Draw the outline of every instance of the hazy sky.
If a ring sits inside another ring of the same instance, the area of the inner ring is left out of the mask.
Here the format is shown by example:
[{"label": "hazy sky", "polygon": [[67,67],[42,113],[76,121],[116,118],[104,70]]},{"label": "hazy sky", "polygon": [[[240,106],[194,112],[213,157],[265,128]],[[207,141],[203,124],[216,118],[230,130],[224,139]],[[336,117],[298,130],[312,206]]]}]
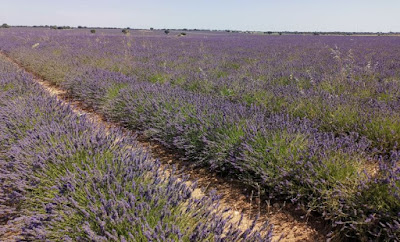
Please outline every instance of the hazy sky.
[{"label": "hazy sky", "polygon": [[400,0],[274,0],[248,0],[244,1],[234,0],[159,0],[147,1],[125,0],[64,0],[0,0],[0,23],[7,23],[11,25],[53,25],[117,27],[146,28],[180,28],[223,29],[277,31],[380,31],[384,32],[393,31],[400,31]]}]

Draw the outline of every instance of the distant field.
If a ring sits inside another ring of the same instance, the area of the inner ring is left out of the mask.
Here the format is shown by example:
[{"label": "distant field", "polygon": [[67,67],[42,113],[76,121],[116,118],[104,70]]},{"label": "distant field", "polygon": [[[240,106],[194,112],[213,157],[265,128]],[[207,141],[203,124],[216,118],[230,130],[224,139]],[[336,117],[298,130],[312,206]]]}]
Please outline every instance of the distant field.
[{"label": "distant field", "polygon": [[126,35],[119,30],[96,30],[95,35],[86,30],[10,29],[0,30],[0,50],[31,71],[66,90],[69,95],[105,117],[175,150],[188,160],[200,166],[209,167],[212,171],[240,179],[244,183],[261,189],[265,198],[283,199],[318,214],[331,223],[337,240],[346,236],[362,240],[400,240],[400,168],[399,163],[400,121],[400,38],[392,36],[275,36],[234,33],[185,32],[179,31],[166,34],[162,31],[132,31]]}]

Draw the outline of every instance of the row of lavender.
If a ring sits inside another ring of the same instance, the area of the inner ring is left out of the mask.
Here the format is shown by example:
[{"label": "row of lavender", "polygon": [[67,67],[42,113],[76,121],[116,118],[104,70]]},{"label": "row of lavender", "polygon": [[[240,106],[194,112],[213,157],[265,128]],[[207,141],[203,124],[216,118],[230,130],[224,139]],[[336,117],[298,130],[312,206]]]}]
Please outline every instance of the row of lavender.
[{"label": "row of lavender", "polygon": [[228,211],[222,211],[218,204],[218,198],[212,194],[207,197],[192,197],[194,186],[188,185],[183,178],[166,172],[160,167],[160,163],[152,159],[136,145],[135,140],[123,135],[121,131],[116,129],[106,130],[102,125],[96,125],[83,116],[78,116],[72,112],[71,108],[50,97],[39,85],[34,83],[31,76],[17,71],[16,67],[0,58],[0,224],[0,239],[7,239],[42,241],[111,241],[271,241],[272,229],[266,225],[258,231],[254,230],[254,224],[246,231],[237,230],[237,223],[233,224],[228,216]]},{"label": "row of lavender", "polygon": [[71,75],[84,72],[80,67],[85,66],[118,72],[134,77],[138,80],[156,83],[167,83],[189,91],[205,93],[226,98],[232,101],[259,105],[274,113],[286,113],[293,117],[307,118],[319,123],[319,130],[333,132],[337,134],[355,131],[371,140],[376,153],[387,154],[400,143],[400,125],[397,121],[400,117],[399,107],[400,93],[399,85],[400,67],[400,41],[398,37],[314,36],[263,36],[236,34],[192,33],[180,38],[173,35],[167,36],[156,31],[137,31],[125,36],[119,31],[104,31],[92,36],[88,31],[12,30],[2,30],[1,49],[7,51],[50,79],[61,82]]},{"label": "row of lavender", "polygon": [[332,133],[320,132],[311,121],[304,119],[293,119],[285,115],[269,114],[262,108],[234,103],[221,98],[192,93],[176,87],[137,81],[117,73],[95,70],[77,78],[68,80],[60,84],[73,97],[101,113],[109,120],[119,122],[129,129],[142,131],[142,134],[182,153],[184,157],[199,165],[209,166],[216,171],[238,177],[247,183],[259,187],[272,199],[285,199],[300,205],[310,211],[318,211],[327,219],[332,221],[333,227],[342,231],[334,236],[376,237],[383,238],[399,238],[400,192],[400,169],[397,165],[399,158],[397,152],[393,152],[387,159],[370,155],[369,149],[371,142],[355,133],[337,136]]},{"label": "row of lavender", "polygon": [[[318,211],[340,231],[339,236],[398,238],[400,205],[399,200],[399,172],[396,145],[396,88],[388,92],[388,87],[397,87],[396,62],[390,63],[388,56],[396,58],[396,51],[389,52],[386,45],[395,47],[397,42],[392,39],[357,38],[355,45],[351,39],[307,37],[298,39],[291,37],[269,37],[266,42],[265,37],[236,35],[228,36],[201,35],[182,40],[150,34],[127,37],[119,37],[110,32],[100,36],[91,36],[75,31],[62,33],[27,31],[5,37],[1,48],[32,70],[67,89],[71,95],[105,115],[109,119],[120,122],[128,128],[140,130],[149,137],[181,151],[185,157],[201,165],[208,165],[219,171],[238,176],[246,182],[259,187],[272,198],[284,198],[303,206],[310,211]],[[344,49],[355,48],[355,52],[343,57],[337,48],[329,49],[337,40]],[[366,48],[371,49],[363,62],[361,58]],[[14,40],[20,36],[30,36],[23,40]],[[361,113],[373,121],[362,120]],[[365,69],[357,68],[365,64]]]}]

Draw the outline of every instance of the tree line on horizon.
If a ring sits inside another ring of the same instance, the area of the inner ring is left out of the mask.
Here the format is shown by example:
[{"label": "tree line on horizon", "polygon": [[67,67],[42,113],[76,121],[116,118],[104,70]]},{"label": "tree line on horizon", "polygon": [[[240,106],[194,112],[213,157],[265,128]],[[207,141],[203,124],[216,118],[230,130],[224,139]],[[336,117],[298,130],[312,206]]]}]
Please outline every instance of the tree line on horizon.
[{"label": "tree line on horizon", "polygon": [[[353,32],[331,31],[252,31],[230,30],[196,29],[197,28],[191,29],[187,28],[175,29],[165,29],[167,28],[157,29],[152,27],[148,29],[152,31],[155,30],[159,30],[164,31],[165,34],[169,34],[171,30],[172,31],[205,31],[216,32],[239,33],[257,34],[274,35],[320,35],[370,35],[372,34],[380,36],[381,35],[399,35],[400,32],[392,32],[394,31],[386,32]],[[121,29],[118,27],[89,27],[80,25],[76,27],[67,26],[47,25],[35,25],[31,26],[25,25],[19,25],[11,26],[4,22],[0,27],[0,28],[21,27],[46,28],[62,30],[67,29],[91,29],[90,33],[96,33],[95,29]],[[125,34],[129,33],[130,27],[122,28],[123,33]],[[131,29],[134,30],[143,30],[141,29]]]}]

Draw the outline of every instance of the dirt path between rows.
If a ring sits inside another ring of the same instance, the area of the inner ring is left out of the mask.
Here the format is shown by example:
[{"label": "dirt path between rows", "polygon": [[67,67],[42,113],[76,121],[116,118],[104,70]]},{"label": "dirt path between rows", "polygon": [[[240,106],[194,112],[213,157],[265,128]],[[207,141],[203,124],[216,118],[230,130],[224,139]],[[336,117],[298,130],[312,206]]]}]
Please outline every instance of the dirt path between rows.
[{"label": "dirt path between rows", "polygon": [[[311,215],[305,216],[305,212],[296,210],[293,205],[285,203],[284,201],[263,201],[258,196],[258,191],[245,186],[238,181],[233,179],[220,177],[211,173],[206,169],[194,168],[179,159],[179,156],[173,152],[152,141],[144,140],[139,138],[138,141],[142,148],[150,152],[154,158],[158,159],[164,164],[163,167],[167,169],[171,169],[169,165],[175,164],[184,175],[188,175],[191,182],[197,181],[198,187],[195,192],[197,196],[202,196],[215,189],[221,197],[221,206],[232,209],[233,220],[239,220],[242,214],[244,214],[244,219],[241,228],[245,228],[251,225],[251,220],[259,214],[258,226],[268,220],[274,227],[274,240],[282,236],[282,241],[325,241],[329,228],[322,220]],[[0,55],[18,67],[19,70],[31,74],[36,82],[42,86],[50,95],[54,96],[64,104],[72,106],[74,112],[80,115],[85,115],[94,122],[107,127],[119,127],[118,124],[105,121],[102,116],[90,110],[83,109],[81,104],[68,97],[65,91],[53,85],[48,81],[44,80],[38,75],[24,68],[22,64],[11,58],[5,54],[0,52]],[[133,134],[127,131],[126,134]]]}]

